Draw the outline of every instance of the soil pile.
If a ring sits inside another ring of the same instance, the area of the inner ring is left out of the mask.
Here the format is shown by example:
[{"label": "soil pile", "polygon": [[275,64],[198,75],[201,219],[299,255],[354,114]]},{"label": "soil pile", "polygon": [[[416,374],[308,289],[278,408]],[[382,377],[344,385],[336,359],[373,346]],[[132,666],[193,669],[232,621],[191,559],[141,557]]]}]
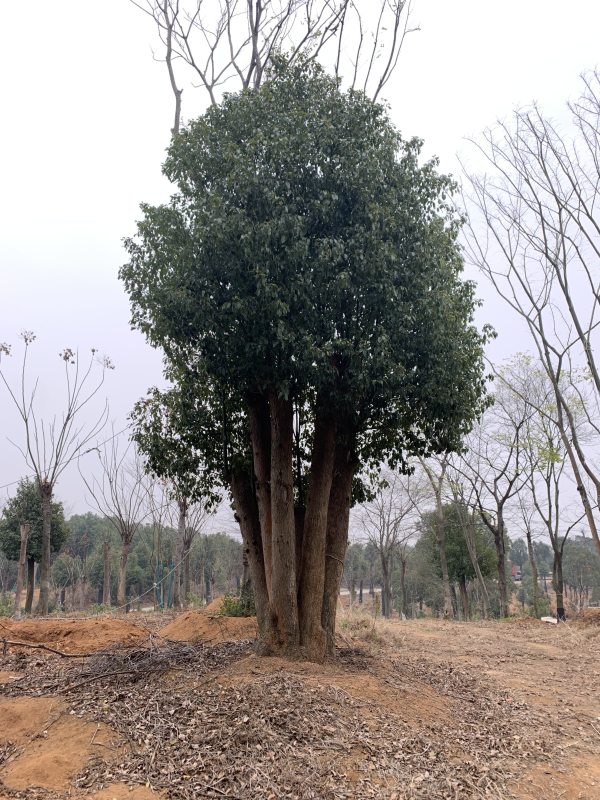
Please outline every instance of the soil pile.
[{"label": "soil pile", "polygon": [[216,644],[228,641],[236,641],[256,638],[258,629],[255,617],[228,617],[207,613],[210,606],[206,609],[186,611],[160,630],[160,635],[169,639],[177,641],[194,641],[201,640],[210,644]]},{"label": "soil pile", "polygon": [[144,628],[121,618],[100,617],[96,619],[73,619],[69,620],[51,619],[34,619],[22,621],[10,620],[0,620],[0,638],[47,645],[69,653],[88,653],[112,647],[117,644],[130,645],[136,644],[147,637],[148,633]]}]

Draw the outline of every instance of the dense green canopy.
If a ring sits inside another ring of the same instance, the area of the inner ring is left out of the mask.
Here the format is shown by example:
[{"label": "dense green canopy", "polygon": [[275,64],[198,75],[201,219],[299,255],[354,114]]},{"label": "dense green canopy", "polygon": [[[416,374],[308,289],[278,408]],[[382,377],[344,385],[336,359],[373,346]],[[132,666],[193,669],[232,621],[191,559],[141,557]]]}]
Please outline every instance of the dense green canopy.
[{"label": "dense green canopy", "polygon": [[[6,502],[0,520],[0,548],[10,560],[18,560],[20,549],[20,523],[27,522],[31,525],[27,546],[27,557],[32,558],[39,563],[41,559],[42,549],[42,510],[41,499],[36,483],[28,479],[24,479],[19,482],[15,495]],[[62,503],[56,501],[52,504],[51,533],[51,552],[58,552],[69,534],[69,528],[65,520]]]}]

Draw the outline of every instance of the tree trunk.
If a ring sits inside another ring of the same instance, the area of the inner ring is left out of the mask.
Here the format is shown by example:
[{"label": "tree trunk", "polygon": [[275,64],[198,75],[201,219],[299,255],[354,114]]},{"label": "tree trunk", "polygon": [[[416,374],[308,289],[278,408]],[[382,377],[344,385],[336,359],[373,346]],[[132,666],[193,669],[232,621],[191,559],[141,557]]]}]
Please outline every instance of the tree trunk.
[{"label": "tree trunk", "polygon": [[498,585],[499,591],[500,617],[503,618],[508,617],[508,603],[506,573],[506,561],[504,535],[504,527],[502,511],[499,511],[497,517],[497,523],[494,529],[494,537],[497,559]]},{"label": "tree trunk", "polygon": [[40,567],[40,593],[36,613],[43,616],[48,615],[49,601],[50,577],[51,543],[52,485],[46,481],[42,481],[39,486],[42,508],[42,547]]},{"label": "tree trunk", "polygon": [[532,587],[534,616],[539,617],[539,611],[538,600],[539,596],[538,573],[532,541],[531,532],[527,526],[526,532],[528,555],[532,576],[533,585]]},{"label": "tree trunk", "polygon": [[327,637],[326,656],[333,657],[335,649],[335,627],[338,595],[342,577],[347,544],[353,480],[357,465],[347,444],[337,442],[335,452],[333,475],[329,500],[327,524],[325,583],[323,596],[322,625]]},{"label": "tree trunk", "polygon": [[469,600],[466,587],[466,580],[464,575],[460,577],[459,584],[459,589],[462,605],[464,620],[468,621],[470,617],[470,613]]},{"label": "tree trunk", "polygon": [[117,605],[121,610],[126,606],[126,573],[129,551],[129,542],[123,542],[120,559],[119,570],[117,596]]},{"label": "tree trunk", "polygon": [[567,620],[566,619],[563,596],[564,592],[563,569],[562,564],[562,552],[555,551],[554,556],[554,562],[553,571],[554,585],[556,596],[556,603],[557,609],[556,614],[558,622]]},{"label": "tree trunk", "polygon": [[277,629],[280,639],[280,646],[284,653],[292,654],[297,651],[300,643],[299,620],[296,584],[296,562],[293,475],[293,403],[271,392],[270,399],[271,421],[271,516],[272,540],[271,604],[277,620]]},{"label": "tree trunk", "polygon": [[25,608],[25,614],[31,614],[32,610],[35,585],[35,562],[33,557],[28,557],[27,562],[27,588]]},{"label": "tree trunk", "polygon": [[181,564],[182,558],[185,554],[185,547],[187,512],[187,503],[186,499],[178,499],[178,530],[175,551],[174,585],[173,598],[173,607],[179,610],[182,606],[181,599]]},{"label": "tree trunk", "polygon": [[256,494],[261,535],[260,539],[263,552],[263,561],[268,595],[271,599],[272,561],[272,529],[271,486],[271,420],[268,402],[264,397],[254,396],[249,400],[249,418],[252,447]]},{"label": "tree trunk", "polygon": [[111,603],[110,592],[110,543],[106,539],[103,543],[103,577],[102,600],[102,604],[109,607]]},{"label": "tree trunk", "polygon": [[473,520],[469,516],[465,514],[466,518],[462,517],[463,533],[469,555],[481,592],[482,617],[486,620],[489,616],[489,612],[490,604],[488,591],[482,574],[477,555],[474,537],[472,536],[473,530]]},{"label": "tree trunk", "polygon": [[322,661],[326,653],[326,633],[322,626],[323,595],[324,591],[328,507],[332,482],[335,451],[335,427],[333,421],[322,412],[317,411],[311,461],[311,476],[307,497],[302,548],[302,565],[299,586],[299,616],[301,643],[306,655],[312,660]]},{"label": "tree trunk", "polygon": [[382,580],[381,605],[382,617],[389,619],[391,615],[391,592],[388,561],[383,552],[381,552]]},{"label": "tree trunk", "polygon": [[436,513],[437,517],[436,524],[436,532],[442,577],[444,605],[443,608],[443,616],[450,619],[454,616],[453,609],[452,596],[446,552],[446,536],[444,526],[444,514],[441,495],[437,493],[436,500]]},{"label": "tree trunk", "polygon": [[406,583],[406,579],[407,557],[401,555],[400,576],[400,600],[401,608],[400,615],[407,616],[408,601]]},{"label": "tree trunk", "polygon": [[361,578],[359,585],[359,605],[362,605],[363,601],[363,581]]},{"label": "tree trunk", "polygon": [[184,541],[183,574],[183,605],[184,609],[188,608],[191,591],[190,576],[190,559],[191,541],[187,537]]},{"label": "tree trunk", "polygon": [[30,530],[30,523],[20,523],[20,549],[15,594],[14,615],[16,619],[21,619],[21,598],[25,576],[26,564],[26,558],[27,542]]}]

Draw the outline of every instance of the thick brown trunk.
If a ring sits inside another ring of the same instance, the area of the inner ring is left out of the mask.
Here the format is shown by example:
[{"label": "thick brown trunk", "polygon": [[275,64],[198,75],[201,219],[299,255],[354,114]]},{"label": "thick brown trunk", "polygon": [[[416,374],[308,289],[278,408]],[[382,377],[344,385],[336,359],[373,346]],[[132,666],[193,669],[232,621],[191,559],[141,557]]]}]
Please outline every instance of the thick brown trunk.
[{"label": "thick brown trunk", "polygon": [[42,511],[42,547],[40,567],[40,592],[39,599],[36,611],[37,615],[47,615],[49,604],[50,576],[51,542],[52,488],[51,484],[45,481],[40,484],[39,489],[41,497]]},{"label": "thick brown trunk", "polygon": [[20,549],[16,585],[15,595],[14,614],[15,618],[20,619],[21,615],[21,598],[24,582],[26,566],[26,558],[27,542],[30,530],[30,523],[20,523]]},{"label": "thick brown trunk", "polygon": [[271,414],[271,517],[272,539],[271,604],[277,619],[277,627],[283,651],[292,654],[298,649],[300,641],[296,581],[295,531],[293,477],[293,403],[272,393],[269,399]]},{"label": "thick brown trunk", "polygon": [[126,603],[126,573],[129,551],[129,542],[124,542],[122,546],[119,567],[117,598],[117,604],[119,609],[123,610]]},{"label": "thick brown trunk", "polygon": [[182,605],[181,600],[181,564],[183,555],[185,551],[185,534],[187,515],[187,503],[185,499],[178,500],[178,531],[176,544],[175,546],[173,596],[173,605],[175,609],[181,609]]},{"label": "thick brown trunk", "polygon": [[322,626],[323,597],[325,582],[325,565],[328,509],[332,481],[335,450],[335,427],[333,421],[318,410],[316,417],[314,438],[312,451],[310,481],[307,498],[302,545],[302,564],[299,585],[299,610],[301,643],[306,655],[313,660],[322,661],[326,653],[326,634]]},{"label": "thick brown trunk", "polygon": [[408,602],[406,583],[406,576],[407,560],[406,556],[401,556],[400,579],[401,614],[402,615],[407,616]]},{"label": "thick brown trunk", "polygon": [[333,657],[335,650],[335,626],[338,596],[343,572],[347,543],[353,479],[357,465],[347,444],[337,442],[335,450],[333,476],[328,507],[325,572],[325,583],[323,596],[322,625],[327,637],[327,655]]},{"label": "thick brown trunk", "polygon": [[35,562],[33,557],[28,557],[27,562],[27,588],[25,608],[25,613],[31,614],[33,604],[33,600],[35,585]]},{"label": "thick brown trunk", "polygon": [[391,597],[390,574],[390,565],[385,554],[382,551],[381,555],[382,577],[381,609],[383,617],[389,619],[391,616]]},{"label": "thick brown trunk", "polygon": [[256,610],[260,641],[265,650],[269,650],[274,643],[274,623],[273,616],[270,606],[266,582],[263,549],[261,539],[261,533],[257,501],[249,474],[233,471],[231,478],[231,487],[235,509],[235,515],[241,530],[245,554],[248,560]]},{"label": "thick brown trunk", "polygon": [[104,571],[103,576],[102,604],[109,607],[111,603],[110,592],[110,543],[106,539],[103,543],[103,567]]},{"label": "thick brown trunk", "polygon": [[271,425],[269,405],[265,397],[252,395],[248,403],[257,502],[261,533],[261,545],[263,549],[263,560],[265,567],[266,584],[269,597],[271,596],[272,562],[271,475]]}]

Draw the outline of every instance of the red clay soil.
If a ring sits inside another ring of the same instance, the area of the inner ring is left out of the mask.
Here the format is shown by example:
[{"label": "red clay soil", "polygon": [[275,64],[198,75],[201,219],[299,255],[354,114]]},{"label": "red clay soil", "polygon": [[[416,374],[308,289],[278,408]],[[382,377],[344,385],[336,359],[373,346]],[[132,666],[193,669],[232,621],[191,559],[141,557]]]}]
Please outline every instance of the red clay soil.
[{"label": "red clay soil", "polygon": [[99,617],[92,619],[33,619],[21,621],[6,619],[0,621],[0,640],[3,638],[51,646],[68,653],[84,653],[97,651],[113,646],[118,643],[129,645],[137,644],[148,636],[148,631],[141,626],[129,622],[122,618]]},{"label": "red clay soil", "polygon": [[217,644],[227,641],[257,638],[257,625],[255,617],[227,617],[206,613],[211,609],[210,605],[206,609],[186,611],[160,630],[160,635],[176,641],[190,641],[201,640],[211,644]]}]

